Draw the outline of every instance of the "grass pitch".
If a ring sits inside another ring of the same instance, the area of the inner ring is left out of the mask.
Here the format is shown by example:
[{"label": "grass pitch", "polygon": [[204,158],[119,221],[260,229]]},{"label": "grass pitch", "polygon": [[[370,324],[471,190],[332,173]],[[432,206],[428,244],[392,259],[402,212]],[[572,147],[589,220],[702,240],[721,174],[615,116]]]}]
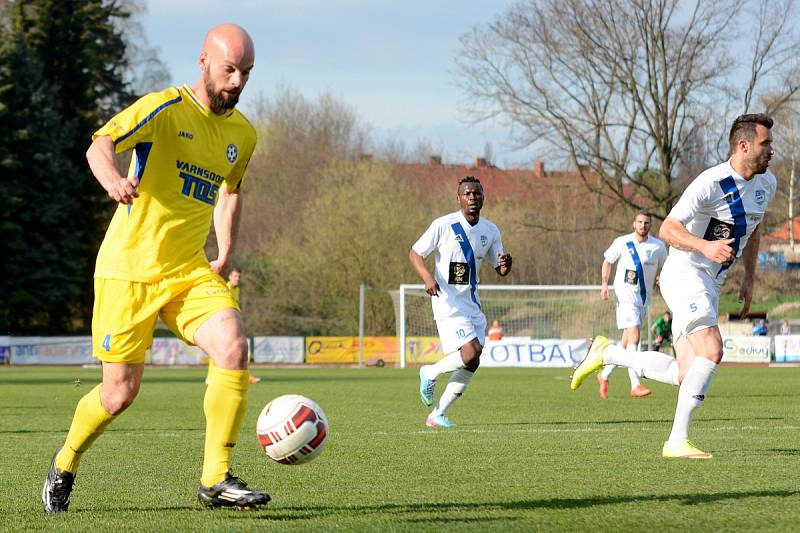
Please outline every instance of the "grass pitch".
[{"label": "grass pitch", "polygon": [[[424,427],[425,410],[418,400],[416,369],[255,369],[263,381],[250,388],[248,414],[234,456],[234,471],[252,486],[272,493],[273,503],[259,511],[205,510],[196,502],[204,429],[202,407],[204,369],[146,369],[138,401],[108,428],[82,462],[68,513],[46,516],[38,500],[53,450],[63,442],[77,400],[100,380],[97,368],[0,368],[0,475],[4,488],[0,504],[0,527],[4,530],[89,531],[315,531],[336,529],[365,531],[516,530],[577,530],[785,531],[800,529],[800,368],[720,368],[705,405],[696,413],[692,437],[700,446],[715,453],[713,461],[688,462],[662,459],[659,451],[670,430],[677,389],[647,381],[655,393],[647,399],[628,399],[626,372],[618,370],[612,377],[609,400],[597,399],[595,382],[588,380],[578,392],[569,391],[569,370],[483,369],[449,415],[459,426],[448,431]],[[315,399],[325,410],[331,423],[328,449],[313,463],[297,466],[272,464],[261,452],[255,436],[255,420],[262,406],[277,395],[299,393]]]}]

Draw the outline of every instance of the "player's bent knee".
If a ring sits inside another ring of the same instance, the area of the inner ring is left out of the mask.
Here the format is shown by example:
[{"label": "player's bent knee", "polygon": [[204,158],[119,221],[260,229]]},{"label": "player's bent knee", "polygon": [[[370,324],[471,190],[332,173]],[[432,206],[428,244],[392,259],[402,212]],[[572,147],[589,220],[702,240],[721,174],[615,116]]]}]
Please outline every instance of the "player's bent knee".
[{"label": "player's bent knee", "polygon": [[115,416],[119,415],[131,405],[132,405],[136,397],[137,391],[124,389],[122,390],[117,390],[102,394],[102,406],[110,415]]},{"label": "player's bent knee", "polygon": [[476,372],[480,365],[480,358],[479,356],[469,363],[470,364],[465,365],[465,369],[471,372]]},{"label": "player's bent knee", "polygon": [[215,362],[219,367],[227,369],[246,369],[249,355],[249,348],[246,338],[241,336],[236,338],[231,342],[225,344],[224,348],[220,350],[216,353]]}]

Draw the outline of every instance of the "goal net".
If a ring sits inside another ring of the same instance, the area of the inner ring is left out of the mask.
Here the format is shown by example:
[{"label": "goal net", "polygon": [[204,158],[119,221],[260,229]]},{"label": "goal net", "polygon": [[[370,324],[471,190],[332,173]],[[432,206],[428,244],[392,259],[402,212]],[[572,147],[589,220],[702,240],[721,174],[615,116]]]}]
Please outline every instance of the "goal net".
[{"label": "goal net", "polygon": [[[501,324],[506,338],[551,339],[588,339],[598,335],[605,335],[612,339],[620,337],[616,327],[615,308],[613,301],[601,301],[598,286],[481,285],[478,289],[482,308],[489,327],[495,319]],[[435,360],[443,354],[430,354],[432,343],[438,343],[438,332],[432,314],[430,297],[425,293],[423,285],[401,285],[398,291],[391,291],[394,302],[400,366],[414,365]],[[642,334],[646,341],[647,335],[645,325]]]}]

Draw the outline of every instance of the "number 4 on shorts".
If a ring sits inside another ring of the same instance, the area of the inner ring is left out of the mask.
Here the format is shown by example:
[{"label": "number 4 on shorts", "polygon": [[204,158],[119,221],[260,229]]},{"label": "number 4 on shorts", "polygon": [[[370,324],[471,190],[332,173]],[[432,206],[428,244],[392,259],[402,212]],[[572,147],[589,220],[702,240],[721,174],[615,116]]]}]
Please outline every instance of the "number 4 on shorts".
[{"label": "number 4 on shorts", "polygon": [[110,351],[110,347],[111,335],[107,334],[104,338],[102,345],[103,348],[108,352]]}]

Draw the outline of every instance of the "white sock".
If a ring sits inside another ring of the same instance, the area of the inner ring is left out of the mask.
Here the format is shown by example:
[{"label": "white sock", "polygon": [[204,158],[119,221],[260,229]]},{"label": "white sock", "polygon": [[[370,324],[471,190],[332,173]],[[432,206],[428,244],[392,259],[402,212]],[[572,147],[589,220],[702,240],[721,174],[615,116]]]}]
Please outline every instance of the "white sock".
[{"label": "white sock", "polygon": [[444,391],[441,396],[437,405],[431,413],[432,416],[444,415],[448,408],[460,397],[461,397],[474,376],[475,373],[462,368],[453,372]]},{"label": "white sock", "polygon": [[613,371],[616,367],[615,365],[611,365],[609,364],[610,365],[605,365],[602,370],[600,375],[603,380],[608,380]]},{"label": "white sock", "polygon": [[703,403],[707,391],[715,373],[717,364],[701,356],[696,356],[692,362],[684,378],[679,390],[675,417],[671,433],[668,440],[674,442],[688,438],[688,430],[695,409]]},{"label": "white sock", "polygon": [[[641,384],[640,383],[639,376],[636,369],[628,367],[628,372],[631,385],[631,391]],[[625,347],[627,352],[633,352],[634,354],[638,353],[638,345],[629,344]]]},{"label": "white sock", "polygon": [[630,352],[619,347],[613,345],[606,348],[603,354],[604,362],[634,369],[637,375],[671,385],[678,385],[678,366],[676,360],[670,356],[661,352],[650,351],[644,352]]},{"label": "white sock", "polygon": [[435,364],[423,366],[422,369],[426,379],[436,380],[438,376],[444,373],[448,373],[463,368],[465,366],[461,357],[460,349],[447,355]]}]

